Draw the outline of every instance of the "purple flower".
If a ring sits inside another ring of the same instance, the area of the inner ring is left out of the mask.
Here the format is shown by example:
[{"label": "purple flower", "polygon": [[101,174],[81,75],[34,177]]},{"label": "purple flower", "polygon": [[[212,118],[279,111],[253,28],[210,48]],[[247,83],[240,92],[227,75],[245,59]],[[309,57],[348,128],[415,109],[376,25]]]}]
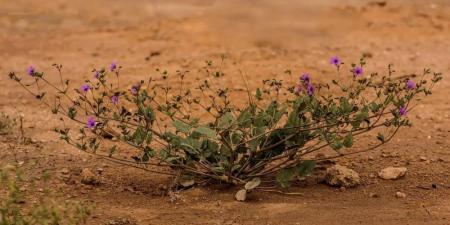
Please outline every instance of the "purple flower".
[{"label": "purple flower", "polygon": [[135,96],[138,94],[140,88],[140,84],[136,84],[132,86],[130,90],[131,94]]},{"label": "purple flower", "polygon": [[111,98],[111,100],[112,104],[117,105],[119,100],[119,96],[117,95],[113,95]]},{"label": "purple flower", "polygon": [[301,84],[297,84],[294,89],[294,93],[297,95],[299,95],[302,89],[302,85]]},{"label": "purple flower", "polygon": [[314,86],[310,83],[308,83],[306,89],[308,90],[306,90],[308,95],[311,96],[314,94]]},{"label": "purple flower", "polygon": [[86,127],[90,129],[91,129],[95,128],[96,124],[96,122],[94,118],[93,117],[89,117],[86,123]]},{"label": "purple flower", "polygon": [[337,66],[339,66],[341,63],[340,59],[336,56],[334,56],[330,58],[330,64]]},{"label": "purple flower", "polygon": [[308,73],[304,73],[300,78],[300,80],[307,84],[309,83],[311,79],[309,74]]},{"label": "purple flower", "polygon": [[95,79],[99,79],[100,75],[100,72],[99,71],[95,71],[94,76]]},{"label": "purple flower", "polygon": [[34,76],[35,72],[35,70],[34,66],[29,66],[27,69],[27,74],[31,76]]},{"label": "purple flower", "polygon": [[363,73],[363,68],[358,66],[356,66],[352,71],[355,77],[361,76]]},{"label": "purple flower", "polygon": [[90,87],[88,84],[83,84],[80,89],[83,93],[89,92],[88,91]]},{"label": "purple flower", "polygon": [[417,87],[415,82],[413,80],[409,79],[408,80],[406,83],[406,85],[407,89],[412,90],[417,88],[415,87]]},{"label": "purple flower", "polygon": [[116,62],[112,62],[109,67],[110,70],[112,71],[116,70],[117,66],[117,63]]},{"label": "purple flower", "polygon": [[399,110],[399,114],[402,116],[406,116],[407,112],[407,111],[406,107],[402,106],[400,106]]}]

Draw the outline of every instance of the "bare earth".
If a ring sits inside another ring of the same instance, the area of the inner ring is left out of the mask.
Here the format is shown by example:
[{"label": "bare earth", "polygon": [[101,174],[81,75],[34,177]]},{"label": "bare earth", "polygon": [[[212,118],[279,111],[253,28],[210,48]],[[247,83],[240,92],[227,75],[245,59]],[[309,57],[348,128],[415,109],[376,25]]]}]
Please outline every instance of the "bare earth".
[{"label": "bare earth", "polygon": [[[404,0],[388,1],[385,6],[364,1],[332,1],[256,0],[252,1],[176,0],[145,1],[87,0],[67,1],[21,0],[0,0],[0,111],[13,115],[23,114],[25,134],[36,142],[25,146],[15,139],[18,134],[0,137],[0,164],[19,162],[31,179],[49,170],[53,175],[52,185],[62,199],[90,200],[97,207],[87,224],[104,224],[119,218],[126,218],[138,224],[359,224],[450,224],[450,107],[449,94],[450,82],[447,75],[450,71],[450,2],[446,0],[426,1]],[[161,68],[174,72],[178,69],[189,70],[193,81],[205,60],[219,61],[222,54],[228,55],[223,68],[228,77],[225,85],[238,89],[243,87],[238,70],[245,71],[253,88],[263,79],[270,77],[282,78],[284,69],[291,69],[296,75],[306,71],[311,73],[316,81],[326,82],[335,77],[334,70],[328,63],[329,56],[338,55],[346,62],[356,62],[362,54],[369,55],[367,72],[385,72],[387,64],[394,63],[397,74],[419,73],[427,66],[444,73],[444,81],[439,84],[431,97],[419,105],[408,115],[414,124],[412,128],[402,130],[394,140],[377,151],[340,159],[338,163],[346,165],[360,173],[364,184],[354,189],[342,190],[315,183],[293,187],[288,191],[301,192],[303,196],[289,196],[256,192],[248,202],[240,203],[232,200],[236,188],[198,187],[178,193],[177,198],[162,195],[170,179],[129,168],[121,167],[86,155],[62,143],[52,129],[58,125],[58,120],[47,109],[6,77],[9,71],[25,72],[27,65],[33,65],[51,75],[56,75],[51,68],[52,63],[64,64],[64,76],[69,77],[77,84],[92,77],[91,69],[105,66],[116,59],[122,66],[127,85],[156,73],[154,69]],[[407,176],[397,181],[384,181],[375,176],[379,170],[388,166],[407,166]],[[103,169],[101,185],[94,187],[80,184],[79,172],[82,168]],[[72,173],[69,180],[60,178],[60,171],[68,167]],[[407,198],[395,198],[396,191],[406,192]],[[377,193],[379,198],[371,198],[370,193]]]}]

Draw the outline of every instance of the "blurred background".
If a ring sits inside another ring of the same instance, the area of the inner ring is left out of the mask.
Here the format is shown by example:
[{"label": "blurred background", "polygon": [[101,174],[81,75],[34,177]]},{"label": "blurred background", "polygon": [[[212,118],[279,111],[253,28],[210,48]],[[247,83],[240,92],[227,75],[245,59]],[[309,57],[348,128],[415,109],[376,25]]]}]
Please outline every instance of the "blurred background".
[{"label": "blurred background", "polygon": [[[6,74],[10,71],[24,72],[29,65],[34,65],[38,70],[50,72],[52,63],[64,64],[63,74],[79,83],[92,77],[91,69],[104,67],[115,61],[122,65],[126,85],[154,74],[157,68],[171,70],[190,70],[194,77],[197,70],[203,66],[205,60],[219,61],[222,55],[228,57],[223,67],[229,79],[225,81],[230,87],[243,88],[241,80],[232,78],[240,70],[245,72],[250,79],[251,86],[259,85],[262,79],[277,76],[288,68],[295,74],[310,72],[317,81],[328,81],[336,73],[327,60],[337,54],[346,63],[357,62],[362,55],[368,58],[368,70],[385,70],[388,63],[394,63],[399,73],[411,73],[420,71],[425,67],[432,67],[443,72],[449,70],[450,34],[450,0],[318,0],[314,1],[286,0],[282,1],[266,0],[239,1],[235,0],[220,1],[216,0],[79,0],[75,1],[59,0],[50,1],[40,0],[0,0],[0,74]],[[24,97],[25,92],[5,87],[0,93],[0,107],[11,108],[17,101],[24,112],[28,111],[26,105],[35,103],[32,99]],[[0,82],[7,87],[7,76],[0,76]]]}]

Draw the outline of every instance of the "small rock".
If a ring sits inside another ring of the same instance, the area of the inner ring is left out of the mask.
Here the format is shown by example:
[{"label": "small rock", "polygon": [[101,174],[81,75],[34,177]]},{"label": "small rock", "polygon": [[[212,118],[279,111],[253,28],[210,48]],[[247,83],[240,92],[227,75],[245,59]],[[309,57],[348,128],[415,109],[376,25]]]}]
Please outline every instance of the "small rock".
[{"label": "small rock", "polygon": [[195,184],[195,180],[193,179],[182,179],[179,183],[181,186],[187,188],[187,187],[191,187]]},{"label": "small rock", "polygon": [[96,185],[100,183],[98,178],[97,177],[93,172],[86,168],[82,170],[81,175],[81,183],[88,185]]},{"label": "small rock", "polygon": [[130,192],[134,192],[135,191],[134,188],[135,187],[129,186],[128,186],[123,189]]},{"label": "small rock", "polygon": [[423,156],[422,155],[419,159],[421,160],[419,161],[427,161],[427,158]]},{"label": "small rock", "polygon": [[247,191],[245,189],[241,189],[243,190],[239,190],[235,195],[235,199],[238,201],[243,202],[246,200]]},{"label": "small rock", "polygon": [[438,158],[437,161],[440,162],[444,162],[446,161],[442,158]]},{"label": "small rock", "polygon": [[114,218],[104,224],[109,225],[134,225],[137,224],[133,221],[127,218]]},{"label": "small rock", "polygon": [[355,171],[344,166],[340,165],[337,164],[327,169],[325,177],[325,181],[328,185],[332,186],[347,187],[354,187],[360,184],[361,180],[358,173]]},{"label": "small rock", "polygon": [[96,171],[98,174],[102,174],[104,170],[102,169],[104,168],[97,168]]},{"label": "small rock", "polygon": [[68,168],[64,168],[60,170],[60,173],[64,175],[66,175],[70,173],[70,170]]},{"label": "small rock", "polygon": [[405,198],[406,196],[406,194],[402,192],[398,191],[397,191],[395,195],[397,198]]},{"label": "small rock", "polygon": [[183,197],[181,196],[179,192],[176,192],[170,191],[166,194],[169,196],[169,201],[172,203],[178,204],[180,201],[184,201]]},{"label": "small rock", "polygon": [[379,172],[378,176],[383,179],[388,180],[393,180],[398,179],[406,175],[407,169],[406,167],[387,167]]},{"label": "small rock", "polygon": [[379,195],[376,193],[371,193],[368,195],[372,198],[379,198]]}]

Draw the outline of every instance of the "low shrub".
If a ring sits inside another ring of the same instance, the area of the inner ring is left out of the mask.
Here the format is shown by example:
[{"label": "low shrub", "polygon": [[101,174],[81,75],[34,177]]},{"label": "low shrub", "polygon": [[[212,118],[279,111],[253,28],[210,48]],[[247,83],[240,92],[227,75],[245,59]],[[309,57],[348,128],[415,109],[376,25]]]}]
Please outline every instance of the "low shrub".
[{"label": "low shrub", "polygon": [[[249,90],[246,78],[242,75],[242,81],[248,87],[246,96],[232,97],[233,93],[229,88],[222,85],[224,74],[219,67],[208,61],[201,71],[203,75],[197,86],[188,85],[186,81],[187,71],[176,71],[175,78],[169,77],[169,72],[157,70],[159,75],[136,83],[126,90],[120,85],[121,67],[114,63],[107,68],[92,70],[94,77],[70,92],[70,81],[62,76],[62,65],[54,65],[60,77],[58,84],[50,82],[43,73],[30,66],[26,79],[13,72],[8,76],[49,107],[53,113],[62,115],[63,126],[56,130],[64,141],[88,153],[97,155],[110,160],[154,172],[174,176],[183,184],[190,185],[199,180],[213,180],[226,183],[246,185],[247,191],[257,187],[262,180],[276,180],[283,187],[288,187],[294,179],[305,176],[312,171],[317,161],[370,151],[391,140],[401,127],[407,127],[411,125],[407,115],[419,97],[429,95],[435,83],[442,79],[442,75],[426,69],[419,75],[397,77],[390,64],[384,74],[372,73],[368,74],[365,70],[366,63],[363,57],[357,64],[346,65],[334,56],[330,62],[339,75],[339,80],[334,80],[329,84],[318,84],[313,81],[313,77],[306,73],[291,82],[275,79],[263,80],[261,88]],[[352,150],[352,146],[364,134],[370,134],[377,142],[362,149]],[[115,156],[124,148],[137,150],[131,161]],[[322,148],[331,150],[336,154],[321,158],[314,157]],[[80,125],[76,130],[64,123],[69,119]],[[52,88],[52,97],[48,97],[45,86]],[[286,76],[292,76],[292,71],[286,70]],[[102,143],[107,148],[99,148]]]}]

